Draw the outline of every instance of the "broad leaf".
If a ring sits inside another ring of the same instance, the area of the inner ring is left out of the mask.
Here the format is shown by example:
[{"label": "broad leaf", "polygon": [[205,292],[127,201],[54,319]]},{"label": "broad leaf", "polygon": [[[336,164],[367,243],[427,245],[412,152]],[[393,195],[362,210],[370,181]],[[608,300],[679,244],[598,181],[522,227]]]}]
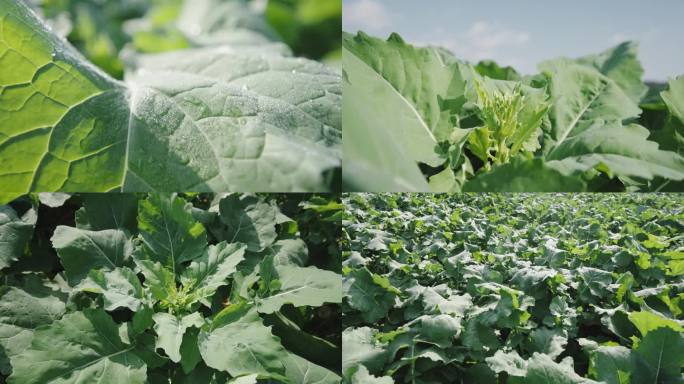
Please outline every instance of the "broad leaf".
[{"label": "broad leaf", "polygon": [[81,195],[83,200],[83,207],[76,212],[76,224],[78,228],[96,231],[107,229],[126,229],[133,234],[137,229],[137,222],[136,217],[138,209],[138,197],[134,194],[115,193],[107,194],[94,193]]},{"label": "broad leaf", "polygon": [[[432,157],[431,153],[436,145],[436,141],[430,139],[426,131],[418,131],[414,137],[412,128],[417,126],[415,112],[409,109],[406,113],[397,113],[406,103],[403,99],[396,96],[394,90],[362,61],[344,48],[343,53],[343,62],[345,73],[343,81],[344,96],[343,101],[344,140],[343,145],[344,158],[343,177],[346,190],[383,191],[423,191],[429,189],[413,157],[426,161]],[[404,130],[412,143],[411,152],[407,151],[401,134]],[[406,157],[407,153],[416,154]],[[393,134],[397,130],[398,138]]]},{"label": "broad leaf", "polygon": [[353,271],[344,279],[343,288],[344,296],[348,298],[349,305],[353,308],[361,312],[363,318],[369,322],[373,322],[385,316],[389,310],[394,306],[396,295],[396,288],[394,289],[381,277],[371,273],[365,268],[361,268]]},{"label": "broad leaf", "polygon": [[636,361],[632,376],[636,382],[654,382],[674,383],[681,379],[681,369],[684,364],[684,335],[680,332],[676,332],[668,328],[659,328],[650,332],[640,340],[638,346],[634,349]]},{"label": "broad leaf", "polygon": [[[242,191],[327,190],[330,185],[324,174],[339,166],[341,136],[339,118],[339,75],[323,69],[296,83],[296,92],[283,93],[263,85],[256,89],[236,85],[228,80],[178,68],[142,70],[128,76],[125,84],[112,79],[88,62],[73,48],[44,25],[22,1],[1,0],[0,26],[3,31],[0,46],[1,66],[17,68],[0,76],[0,128],[0,161],[4,164],[0,177],[7,193],[17,196],[30,191],[156,191],[182,190],[187,191],[238,190]],[[224,37],[201,42],[205,44],[223,44],[214,47],[214,54],[231,62],[244,61],[247,53],[235,55]],[[314,83],[331,92],[330,97],[304,90]],[[293,69],[307,72],[307,61],[289,61]],[[231,6],[250,13],[243,2],[235,2]],[[182,55],[202,58],[197,51],[187,50]],[[267,78],[270,85],[276,84],[277,78]],[[227,30],[226,34],[240,35],[239,31]],[[308,156],[305,160],[300,157],[303,148]]]},{"label": "broad leaf", "polygon": [[88,278],[79,284],[79,288],[85,291],[99,293],[103,295],[104,307],[106,311],[113,311],[119,308],[128,308],[132,311],[138,311],[141,307],[145,299],[142,285],[134,272],[126,267],[121,268],[116,268],[110,271],[97,270],[93,270],[89,273]]},{"label": "broad leaf", "polygon": [[[267,376],[274,373],[285,374],[284,360],[289,356],[280,343],[279,339],[271,334],[269,327],[264,326],[255,309],[244,304],[234,304],[215,317],[210,327],[201,330],[198,340],[201,354],[207,365],[215,369],[227,371],[231,376],[237,376],[254,373],[259,373]],[[241,336],[238,338],[232,336],[237,334]]]},{"label": "broad leaf", "polygon": [[643,84],[642,79],[644,71],[637,57],[637,44],[633,42],[624,42],[599,54],[585,56],[576,60],[578,63],[594,67],[604,75],[611,79],[622,88],[626,95],[635,103],[639,103],[642,97],[646,94],[647,86]]},{"label": "broad leaf", "polygon": [[679,119],[684,124],[684,76],[680,76],[669,81],[669,90],[661,92],[661,95],[671,114]]},{"label": "broad leaf", "polygon": [[30,210],[21,218],[11,206],[0,206],[0,270],[9,267],[12,262],[17,260],[23,253],[27,242],[31,238],[36,220],[36,216],[35,211]]},{"label": "broad leaf", "polygon": [[124,343],[119,336],[118,328],[109,315],[101,310],[87,309],[83,312],[77,312],[66,315],[60,320],[36,331],[31,345],[13,365],[14,370],[8,381],[12,384],[29,383],[77,383],[87,381],[97,381],[105,377],[111,384],[143,384],[146,380],[146,365],[134,352],[135,347]]},{"label": "broad leaf", "polygon": [[181,348],[186,330],[191,327],[200,328],[204,323],[202,316],[198,313],[194,313],[183,317],[177,317],[167,313],[156,313],[153,317],[155,324],[154,329],[157,334],[156,348],[161,348],[172,361],[177,363],[180,362],[182,357]]},{"label": "broad leaf", "polygon": [[239,243],[229,244],[223,242],[216,245],[209,246],[205,251],[204,255],[194,260],[183,273],[181,276],[181,282],[186,286],[191,286],[195,290],[201,290],[200,296],[205,297],[210,297],[221,286],[228,284],[227,278],[237,270],[237,265],[244,260],[245,246]]},{"label": "broad leaf", "polygon": [[221,199],[219,204],[220,218],[225,227],[220,235],[222,239],[230,243],[239,242],[246,244],[249,251],[255,252],[263,250],[274,242],[276,237],[275,223],[275,219],[278,212],[276,208],[270,204],[265,202],[254,196],[242,196],[235,194],[231,194]]},{"label": "broad leaf", "polygon": [[262,313],[272,313],[279,310],[284,304],[291,304],[296,307],[309,306],[320,306],[326,303],[340,303],[342,299],[342,281],[339,275],[333,272],[319,269],[315,267],[301,267],[284,265],[275,267],[276,276],[272,277],[277,280],[277,288],[271,288],[268,295],[259,299],[257,303],[258,311]]},{"label": "broad leaf", "polygon": [[112,270],[125,264],[132,252],[132,244],[125,232],[118,230],[88,231],[65,226],[58,226],[51,239],[53,246],[56,250],[70,283],[76,284],[88,276],[91,270],[96,269]]},{"label": "broad leaf", "polygon": [[145,246],[144,255],[152,261],[157,261],[174,271],[181,263],[192,260],[200,256],[206,247],[206,231],[203,225],[194,219],[186,202],[182,198],[175,196],[152,195],[139,203],[138,227]]},{"label": "broad leaf", "polygon": [[17,358],[21,358],[23,352],[30,345],[35,329],[40,326],[49,324],[58,319],[64,314],[66,308],[63,299],[49,289],[41,286],[28,286],[24,288],[6,287],[0,287],[0,374],[9,375],[12,370],[8,361]]}]

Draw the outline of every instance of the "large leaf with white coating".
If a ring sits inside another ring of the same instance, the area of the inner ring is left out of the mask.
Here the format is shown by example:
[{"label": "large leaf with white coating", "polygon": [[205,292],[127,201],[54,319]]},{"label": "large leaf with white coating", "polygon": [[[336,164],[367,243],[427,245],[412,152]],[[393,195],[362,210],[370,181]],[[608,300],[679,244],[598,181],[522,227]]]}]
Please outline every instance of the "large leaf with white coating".
[{"label": "large leaf with white coating", "polygon": [[293,383],[310,384],[339,384],[341,379],[338,375],[331,371],[315,364],[293,353],[289,353],[287,358],[283,361],[288,379]]},{"label": "large leaf with white coating", "polygon": [[195,313],[181,317],[175,316],[168,313],[156,313],[153,318],[155,324],[154,329],[157,334],[156,348],[161,348],[173,362],[180,362],[182,357],[182,353],[181,349],[186,331],[190,327],[200,328],[204,322],[202,317],[199,313]]},{"label": "large leaf with white coating", "polygon": [[30,210],[22,217],[10,206],[0,206],[0,270],[4,268],[9,267],[12,262],[17,260],[22,255],[27,242],[32,236],[36,218],[35,211]]},{"label": "large leaf with white coating", "polygon": [[361,311],[363,318],[370,323],[384,317],[390,309],[394,306],[396,297],[399,292],[396,288],[392,287],[386,278],[370,272],[367,268],[362,268],[351,271],[345,278],[343,285],[343,293],[348,300],[350,306],[355,309]]},{"label": "large leaf with white coating", "polygon": [[210,327],[201,331],[198,338],[199,347],[203,359],[208,366],[220,370],[226,371],[232,376],[237,376],[256,373],[268,376],[275,373],[285,374],[284,360],[288,358],[288,353],[280,343],[280,339],[272,335],[270,328],[264,325],[255,308],[249,306],[245,304],[235,304],[217,315]]},{"label": "large leaf with white coating", "polygon": [[641,112],[639,108],[614,81],[598,72],[596,69],[562,60],[548,61],[540,65],[550,82],[549,90],[553,104],[550,112],[551,124],[544,146],[547,161],[560,161],[559,169],[586,170],[595,168],[612,176],[627,176],[649,179],[660,177],[676,180],[684,179],[684,158],[673,152],[659,150],[657,143],[647,140],[650,131],[633,123],[625,125],[624,121],[636,118]]},{"label": "large leaf with white coating", "polygon": [[[176,190],[213,191],[321,191],[329,189],[329,182],[324,173],[340,165],[339,147],[341,140],[339,110],[334,94],[339,95],[339,75],[322,69],[296,84],[285,96],[272,77],[262,78],[266,83],[252,89],[246,84],[234,84],[225,79],[178,68],[174,69],[140,70],[128,76],[125,84],[113,80],[90,64],[68,44],[50,31],[20,0],[2,0],[0,10],[0,65],[18,69],[0,74],[0,160],[5,165],[0,172],[0,181],[8,187],[6,199],[31,191],[163,191]],[[292,69],[305,71],[314,64],[295,59],[288,64]],[[232,58],[230,50],[216,46],[216,55]],[[300,84],[326,84],[312,87],[320,91],[309,91]],[[330,90],[333,96],[321,95],[320,89]],[[195,51],[183,51],[183,56],[194,57]]]},{"label": "large leaf with white coating", "polygon": [[[343,53],[343,62],[345,73],[343,81],[344,97],[342,102],[345,139],[343,143],[344,160],[343,175],[346,190],[383,191],[423,191],[429,189],[414,159],[421,161],[433,157],[432,152],[437,143],[429,137],[427,130],[413,130],[416,117],[410,109],[405,113],[398,112],[407,103],[401,98],[397,97],[394,90],[360,59],[344,48]],[[405,141],[410,141],[412,145],[407,150]]]},{"label": "large leaf with white coating", "polygon": [[159,262],[173,271],[183,262],[189,261],[201,256],[207,246],[206,229],[200,222],[195,220],[190,212],[190,208],[185,200],[175,195],[168,195],[154,194],[139,203],[138,226],[144,245],[144,257],[155,262]]},{"label": "large leaf with white coating", "polygon": [[7,383],[17,384],[34,383],[57,384],[92,382],[104,382],[112,384],[141,384],[146,382],[146,366],[142,359],[134,353],[135,347],[124,343],[119,335],[118,327],[107,313],[101,310],[87,309],[83,312],[70,313],[47,327],[36,330],[31,345],[23,353],[21,359],[16,359],[13,363],[13,372]]},{"label": "large leaf with white coating", "polygon": [[140,309],[145,299],[143,288],[136,274],[130,268],[125,267],[121,268],[116,268],[110,271],[104,270],[91,270],[87,278],[78,286],[81,290],[101,294],[103,295],[103,302],[105,310],[109,311],[113,311],[119,308],[127,308],[134,312]]},{"label": "large leaf with white coating", "polygon": [[643,68],[637,57],[637,44],[633,42],[625,42],[598,54],[585,56],[576,60],[578,63],[591,66],[595,68],[613,81],[622,88],[626,95],[635,103],[639,103],[641,99],[646,93],[648,87],[642,82]]},{"label": "large leaf with white coating", "polygon": [[622,120],[637,117],[640,111],[635,102],[631,101],[617,84],[594,69],[562,60],[557,60],[540,63],[540,68],[549,79],[549,91],[552,104],[550,114],[552,125],[548,133],[550,138],[545,143],[545,152],[551,153],[568,139],[583,131],[597,119],[622,121]]},{"label": "large leaf with white coating", "polygon": [[680,76],[670,80],[668,90],[661,92],[661,95],[671,114],[679,119],[684,124],[684,76]]},{"label": "large leaf with white coating", "polygon": [[274,206],[254,196],[231,194],[222,199],[219,204],[219,209],[221,221],[225,227],[217,231],[217,235],[223,240],[230,242],[240,242],[246,244],[248,250],[254,252],[262,251],[273,243],[277,236],[275,225],[276,217],[279,212]]},{"label": "large leaf with white coating", "polygon": [[638,345],[634,350],[634,367],[632,377],[638,382],[652,382],[675,383],[679,382],[682,377],[681,369],[684,365],[684,335],[680,332],[676,332],[669,328],[661,327],[649,332],[640,340]]},{"label": "large leaf with white coating", "polygon": [[64,300],[50,290],[39,285],[30,285],[23,288],[13,287],[0,287],[0,373],[7,375],[11,373],[10,360],[21,355],[26,348],[30,345],[35,328],[42,325],[47,325],[60,318],[66,310]]},{"label": "large leaf with white coating", "polygon": [[278,288],[270,290],[269,295],[258,300],[257,305],[259,312],[268,314],[277,311],[285,304],[291,304],[296,307],[307,306],[320,306],[325,303],[340,303],[342,299],[342,280],[340,276],[333,272],[319,269],[315,267],[301,267],[285,265],[276,267]]},{"label": "large leaf with white coating", "polygon": [[[462,97],[465,89],[465,81],[460,71],[458,62],[452,58],[448,58],[444,51],[431,47],[424,48],[408,45],[398,34],[393,34],[386,40],[375,38],[361,32],[356,35],[344,33],[343,42],[346,53],[359,59],[375,72],[379,81],[384,81],[393,89],[396,98],[403,100],[402,110],[393,111],[404,114],[407,120],[404,127],[392,127],[398,130],[397,135],[402,136],[401,143],[419,145],[410,141],[425,139],[421,142],[426,145],[447,139],[454,126],[440,101]],[[439,159],[420,152],[411,152],[411,158],[433,165],[439,165]],[[409,81],[409,79],[420,79],[420,81]]]},{"label": "large leaf with white coating", "polygon": [[72,284],[76,284],[87,277],[92,269],[105,269],[110,270],[123,266],[132,252],[132,244],[125,232],[118,230],[88,231],[65,226],[58,226],[51,239],[53,245],[65,270],[68,279]]},{"label": "large leaf with white coating", "polygon": [[181,276],[181,281],[183,285],[193,287],[192,289],[200,292],[197,296],[206,297],[213,295],[218,288],[229,283],[227,280],[236,270],[239,263],[244,260],[245,249],[245,245],[237,243],[229,244],[223,242],[216,245],[212,245],[208,247],[203,256],[193,261],[183,273]]}]

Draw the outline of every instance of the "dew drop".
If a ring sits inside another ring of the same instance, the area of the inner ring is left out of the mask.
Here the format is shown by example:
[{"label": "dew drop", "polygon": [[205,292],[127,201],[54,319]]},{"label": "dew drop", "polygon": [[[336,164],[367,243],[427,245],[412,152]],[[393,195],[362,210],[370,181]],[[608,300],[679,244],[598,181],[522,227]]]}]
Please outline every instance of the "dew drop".
[{"label": "dew drop", "polygon": [[247,85],[243,85],[242,87],[242,91],[249,91],[249,87]]},{"label": "dew drop", "polygon": [[293,74],[297,74],[297,72],[294,68],[291,72]]}]

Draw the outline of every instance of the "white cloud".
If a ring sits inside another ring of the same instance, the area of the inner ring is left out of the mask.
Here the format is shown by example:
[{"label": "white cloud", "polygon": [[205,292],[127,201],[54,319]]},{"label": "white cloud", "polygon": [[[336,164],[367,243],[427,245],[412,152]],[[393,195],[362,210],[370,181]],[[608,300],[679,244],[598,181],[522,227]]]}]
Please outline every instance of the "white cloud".
[{"label": "white cloud", "polygon": [[[510,65],[525,72],[534,70],[534,63],[527,63],[525,55],[525,48],[531,40],[529,32],[512,29],[485,21],[478,21],[471,24],[468,28],[457,33],[450,33],[441,28],[436,29],[428,36],[423,37],[422,41],[429,41],[427,45],[440,46],[450,50],[458,57],[471,62],[476,62],[486,59],[494,60],[501,65]],[[440,36],[438,39],[433,36]]]},{"label": "white cloud", "polygon": [[493,57],[502,48],[523,46],[529,41],[530,37],[528,33],[503,28],[484,21],[478,21],[471,26],[465,33],[464,46],[469,56],[472,56],[473,60],[479,60]]},{"label": "white cloud", "polygon": [[391,25],[391,14],[385,5],[375,0],[357,0],[344,5],[343,14],[344,22],[357,29],[366,30],[377,30]]}]

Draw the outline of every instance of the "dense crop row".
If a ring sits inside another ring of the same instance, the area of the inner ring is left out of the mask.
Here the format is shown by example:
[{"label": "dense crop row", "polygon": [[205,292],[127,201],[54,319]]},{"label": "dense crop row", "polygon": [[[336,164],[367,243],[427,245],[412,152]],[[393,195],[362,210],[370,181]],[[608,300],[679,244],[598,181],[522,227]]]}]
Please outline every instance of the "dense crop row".
[{"label": "dense crop row", "polygon": [[352,194],[343,198],[348,214],[343,223],[343,236],[348,248],[343,254],[344,293],[343,306],[343,375],[349,383],[556,383],[681,383],[684,377],[684,197],[680,195],[654,194],[524,194],[508,195]]}]

